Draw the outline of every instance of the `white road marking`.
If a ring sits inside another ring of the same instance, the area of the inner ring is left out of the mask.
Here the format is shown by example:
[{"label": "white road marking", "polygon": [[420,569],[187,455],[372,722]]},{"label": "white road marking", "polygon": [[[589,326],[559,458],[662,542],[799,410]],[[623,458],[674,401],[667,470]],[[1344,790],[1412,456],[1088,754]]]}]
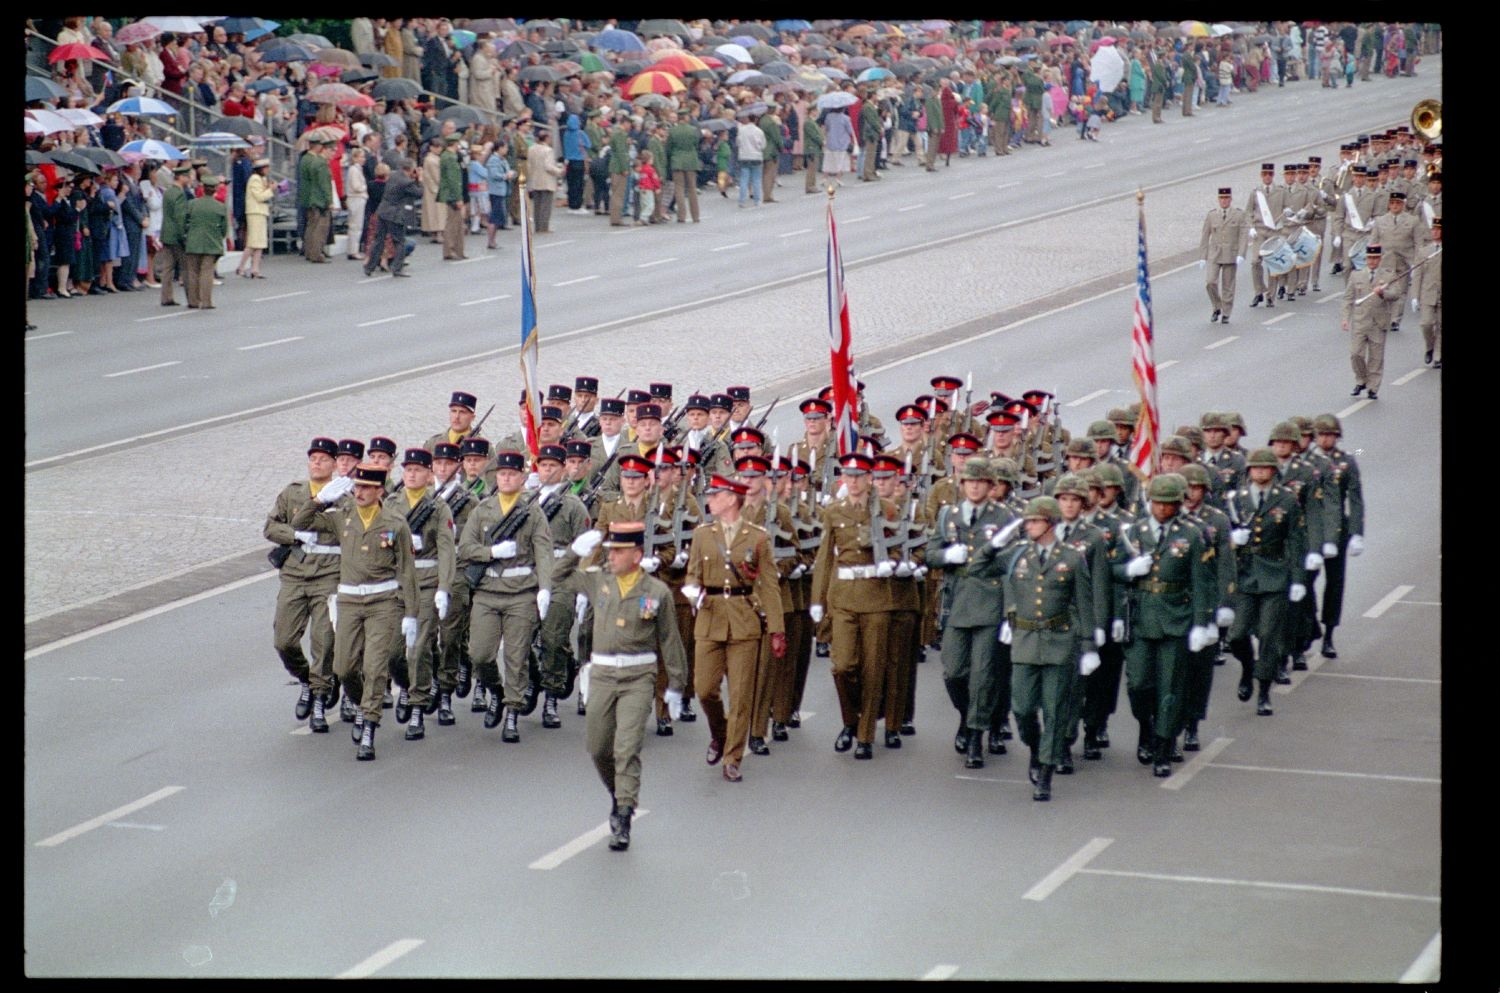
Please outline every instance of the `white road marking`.
[{"label": "white road marking", "polygon": [[485,303],[493,302],[510,298],[511,294],[500,294],[500,295],[473,300],[460,303],[459,305],[464,307],[477,305]]},{"label": "white road marking", "polygon": [[1174,365],[1178,364],[1179,360],[1172,359],[1157,364],[1156,368],[1160,370],[1168,368]]},{"label": "white road marking", "polygon": [[185,789],[183,786],[167,786],[147,796],[117,808],[36,843],[36,847],[55,847],[95,829],[133,813]]},{"label": "white road marking", "polygon": [[600,277],[596,274],[551,284],[554,287],[563,287],[595,280]]},{"label": "white road marking", "polygon": [[1105,167],[1106,163],[1096,163],[1084,166],[1083,169],[1088,170]]},{"label": "white road marking", "polygon": [[1369,399],[1361,399],[1338,412],[1336,416],[1341,420],[1348,418],[1371,403]]},{"label": "white road marking", "polygon": [[1396,677],[1336,672],[1321,672],[1317,674],[1328,677],[1358,679],[1374,681],[1387,681],[1423,684],[1441,685],[1442,680],[1434,679],[1407,677]]},{"label": "white road marking", "polygon": [[1237,340],[1241,336],[1235,335],[1231,335],[1204,346],[1204,350],[1211,350],[1216,349]]},{"label": "white road marking", "polygon": [[1297,315],[1291,313],[1286,313],[1262,322],[1263,326],[1270,326],[1290,318]]},{"label": "white road marking", "polygon": [[968,198],[977,195],[976,191],[966,192],[952,195],[947,198],[949,201],[953,201]]},{"label": "white road marking", "polygon": [[1029,780],[1011,779],[991,777],[974,776],[963,774],[955,774],[955,778],[960,780],[1023,785],[1030,785]]},{"label": "white road marking", "polygon": [[1419,955],[1397,981],[1406,984],[1422,984],[1438,982],[1441,974],[1441,930],[1427,944]]},{"label": "white road marking", "polygon": [[115,821],[108,824],[109,827],[121,829],[135,829],[155,831],[162,831],[166,829],[164,825],[143,824],[133,822]]},{"label": "white road marking", "polygon": [[311,290],[303,290],[301,291],[295,291],[258,298],[253,298],[251,302],[266,302],[306,295],[312,292]]},{"label": "white road marking", "polygon": [[778,234],[778,237],[783,239],[792,237],[811,232],[811,229],[798,229],[793,231]]},{"label": "white road marking", "polygon": [[1107,394],[1112,391],[1106,388],[1097,390],[1086,395],[1064,404],[1067,407],[1077,407]]},{"label": "white road marking", "polygon": [[1232,743],[1234,739],[1221,737],[1209,742],[1195,755],[1173,774],[1162,781],[1159,788],[1176,791],[1180,790]]},{"label": "white road marking", "polygon": [[1393,381],[1392,385],[1397,386],[1402,386],[1413,380],[1419,376],[1429,371],[1427,367],[1419,367]]},{"label": "white road marking", "polygon": [[1198,144],[1206,143],[1212,140],[1212,137],[1203,137],[1205,138],[1195,139],[1193,143]]},{"label": "white road marking", "polygon": [[24,337],[24,341],[28,342],[33,341],[60,336],[70,335],[74,333],[73,331],[60,331],[44,334]]},{"label": "white road marking", "polygon": [[1396,587],[1362,615],[1366,618],[1373,619],[1381,617],[1387,610],[1406,595],[1414,590],[1414,586],[1408,585],[1401,585]]},{"label": "white road marking", "polygon": [[[312,735],[311,725],[305,724],[289,732],[290,735]],[[330,729],[333,727],[330,724]]]},{"label": "white road marking", "polygon": [[717,247],[710,250],[713,252],[720,252],[748,246],[749,242],[739,242]]},{"label": "white road marking", "polygon": [[1231,879],[1115,870],[1083,869],[1079,873],[1095,875],[1147,879],[1171,882],[1197,883],[1344,895],[1435,903],[1441,903],[1440,897],[1308,884],[1287,883],[1267,881]]},{"label": "white road marking", "polygon": [[[606,821],[529,864],[528,868],[535,870],[551,870],[610,836],[610,826]],[[633,818],[638,819],[647,815],[649,811],[645,809],[637,809]]]},{"label": "white road marking", "polygon": [[898,207],[898,212],[908,212],[914,210],[921,209],[927,205],[924,203],[918,203],[899,208]]},{"label": "white road marking", "polygon": [[166,362],[107,374],[102,378],[114,378],[174,366],[181,363],[180,359]]},{"label": "white road marking", "polygon": [[537,248],[558,247],[572,244],[576,241],[572,239],[556,241],[548,241],[534,246]]},{"label": "white road marking", "polygon": [[1248,771],[1294,774],[1418,783],[1441,785],[1441,780],[1437,778],[1381,774],[1376,774],[1323,770],[1280,768],[1233,764],[1213,763],[1214,768]]},{"label": "white road marking", "polygon": [[995,189],[1001,190],[1020,185],[1019,181],[996,185]]},{"label": "white road marking", "polygon": [[861,216],[848,219],[842,222],[846,225],[862,222],[871,219],[872,215],[861,215]]},{"label": "white road marking", "polygon": [[393,278],[392,274],[388,273],[385,273],[369,277],[359,280],[357,284],[360,285]]},{"label": "white road marking", "polygon": [[136,323],[141,323],[155,321],[163,319],[186,316],[197,312],[195,311],[183,309],[171,313],[155,315],[157,316],[136,319]]},{"label": "white road marking", "polygon": [[667,263],[678,261],[678,257],[668,257],[670,258],[661,259],[645,263],[639,264],[635,267],[644,269]]},{"label": "white road marking", "polygon": [[413,312],[360,323],[355,326],[358,328],[364,328],[399,321],[410,318],[415,317]]},{"label": "white road marking", "polygon": [[341,979],[356,979],[368,977],[423,944],[425,939],[408,939],[397,940],[334,978]]},{"label": "white road marking", "polygon": [[1441,607],[1443,603],[1432,601],[1418,601],[1405,600],[1401,601],[1402,605],[1409,605],[1426,606]]},{"label": "white road marking", "polygon": [[244,346],[239,346],[237,350],[244,351],[257,349],[295,341],[304,340],[304,336],[293,336],[285,338]]},{"label": "white road marking", "polygon": [[1041,178],[1058,178],[1066,175],[1066,171],[1059,171],[1057,172],[1047,173]]},{"label": "white road marking", "polygon": [[926,981],[942,981],[950,978],[958,971],[959,966],[951,964],[940,964],[935,966],[920,978]]},{"label": "white road marking", "polygon": [[1095,837],[1085,844],[1082,848],[1031,888],[1023,896],[1023,900],[1042,901],[1069,879],[1080,871],[1099,854],[1112,843],[1113,839],[1109,838]]},{"label": "white road marking", "polygon": [[1316,301],[1317,304],[1323,304],[1342,299],[1341,293],[1332,293],[1317,300]]}]

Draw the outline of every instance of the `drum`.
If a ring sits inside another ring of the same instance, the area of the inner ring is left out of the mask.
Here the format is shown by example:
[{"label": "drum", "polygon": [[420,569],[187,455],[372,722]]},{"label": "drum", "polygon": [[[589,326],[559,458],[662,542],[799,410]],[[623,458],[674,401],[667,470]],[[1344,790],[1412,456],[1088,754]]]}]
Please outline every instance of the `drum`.
[{"label": "drum", "polygon": [[1298,259],[1284,237],[1277,236],[1265,240],[1259,250],[1262,264],[1269,274],[1279,276],[1291,271]]},{"label": "drum", "polygon": [[1296,257],[1296,268],[1303,268],[1313,264],[1321,245],[1321,239],[1306,228],[1302,226],[1290,242],[1290,247]]},{"label": "drum", "polygon": [[1365,235],[1347,247],[1346,254],[1352,270],[1364,270],[1366,266],[1366,249],[1369,239]]}]

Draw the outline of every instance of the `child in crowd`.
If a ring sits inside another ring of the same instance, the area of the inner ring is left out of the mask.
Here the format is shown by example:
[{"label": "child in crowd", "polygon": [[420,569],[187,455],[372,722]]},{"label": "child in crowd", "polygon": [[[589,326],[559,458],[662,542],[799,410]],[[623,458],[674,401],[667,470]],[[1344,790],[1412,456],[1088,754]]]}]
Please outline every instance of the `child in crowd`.
[{"label": "child in crowd", "polygon": [[634,177],[639,196],[639,210],[638,219],[634,222],[638,226],[643,226],[648,223],[656,224],[655,207],[657,195],[661,188],[661,179],[654,168],[652,152],[647,150],[641,152],[635,164]]}]

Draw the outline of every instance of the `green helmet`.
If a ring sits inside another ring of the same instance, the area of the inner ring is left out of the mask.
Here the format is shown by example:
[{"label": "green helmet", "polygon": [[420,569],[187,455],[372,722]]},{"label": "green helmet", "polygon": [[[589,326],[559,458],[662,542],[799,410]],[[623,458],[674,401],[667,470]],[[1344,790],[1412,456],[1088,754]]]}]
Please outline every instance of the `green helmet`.
[{"label": "green helmet", "polygon": [[1094,482],[1101,487],[1112,486],[1123,489],[1124,485],[1124,477],[1119,467],[1111,463],[1100,463],[1093,468],[1092,472]]},{"label": "green helmet", "polygon": [[1176,434],[1185,438],[1194,445],[1197,449],[1201,450],[1206,447],[1203,431],[1199,427],[1192,425],[1185,425],[1177,429]]},{"label": "green helmet", "polygon": [[1312,419],[1304,415],[1295,415],[1288,419],[1297,426],[1299,433],[1305,435],[1313,433],[1313,424]]},{"label": "green helmet", "polygon": [[1099,420],[1091,423],[1087,431],[1087,438],[1092,441],[1104,440],[1114,442],[1116,438],[1114,427],[1110,420]]},{"label": "green helmet", "polygon": [[1045,520],[1053,524],[1061,518],[1062,514],[1058,502],[1053,497],[1041,496],[1030,499],[1026,506],[1023,517],[1029,520],[1034,519]]},{"label": "green helmet", "polygon": [[1277,423],[1272,429],[1268,440],[1269,442],[1284,441],[1296,442],[1300,441],[1301,432],[1296,424],[1289,420]]},{"label": "green helmet", "polygon": [[1261,447],[1251,451],[1246,463],[1247,467],[1254,467],[1259,466],[1277,468],[1279,463],[1273,450],[1268,447]]},{"label": "green helmet", "polygon": [[1087,500],[1089,496],[1089,482],[1084,473],[1066,473],[1058,479],[1053,491],[1053,497],[1071,494]]},{"label": "green helmet", "polygon": [[961,477],[962,480],[979,480],[992,483],[996,478],[994,468],[988,458],[973,456],[966,461]]},{"label": "green helmet", "polygon": [[1203,464],[1195,462],[1191,462],[1178,470],[1178,474],[1184,478],[1189,486],[1202,486],[1207,487],[1211,485],[1208,471]]},{"label": "green helmet", "polygon": [[1243,418],[1238,411],[1224,412],[1225,423],[1228,427],[1237,428],[1243,433],[1249,433]]},{"label": "green helmet", "polygon": [[1161,474],[1152,478],[1148,492],[1148,500],[1155,502],[1180,503],[1185,499],[1187,483],[1181,475],[1174,472]]},{"label": "green helmet", "polygon": [[992,463],[993,478],[998,481],[1003,481],[1014,487],[1019,485],[1019,469],[1015,460],[1007,457],[996,458]]},{"label": "green helmet", "polygon": [[1229,425],[1226,416],[1219,412],[1209,411],[1201,415],[1199,427],[1204,431],[1216,429],[1228,431]]},{"label": "green helmet", "polygon": [[1096,451],[1093,443],[1089,438],[1079,437],[1070,440],[1065,450],[1065,455],[1069,457],[1077,457],[1086,458],[1092,461],[1096,459]]},{"label": "green helmet", "polygon": [[1191,444],[1187,439],[1179,435],[1173,435],[1161,445],[1161,454],[1174,454],[1191,461],[1193,457],[1193,452]]},{"label": "green helmet", "polygon": [[1116,425],[1124,425],[1132,427],[1136,424],[1136,418],[1131,415],[1127,408],[1111,408],[1107,414],[1107,420]]},{"label": "green helmet", "polygon": [[1314,429],[1316,433],[1329,433],[1342,436],[1341,424],[1336,415],[1324,413],[1317,416],[1314,420]]}]

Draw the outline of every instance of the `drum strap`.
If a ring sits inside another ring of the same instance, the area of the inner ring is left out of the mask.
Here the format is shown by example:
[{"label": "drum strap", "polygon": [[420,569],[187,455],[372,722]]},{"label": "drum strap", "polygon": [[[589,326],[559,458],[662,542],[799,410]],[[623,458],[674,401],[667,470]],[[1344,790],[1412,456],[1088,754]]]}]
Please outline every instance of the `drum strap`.
[{"label": "drum strap", "polygon": [[1363,231],[1366,227],[1359,214],[1352,192],[1345,194],[1344,198],[1346,210],[1351,226],[1357,230]]},{"label": "drum strap", "polygon": [[1433,226],[1433,222],[1435,217],[1435,213],[1430,203],[1424,200],[1421,205],[1421,209],[1423,217],[1429,229]]},{"label": "drum strap", "polygon": [[1256,190],[1255,196],[1263,227],[1270,231],[1275,230],[1277,226],[1272,218],[1264,191]]}]

